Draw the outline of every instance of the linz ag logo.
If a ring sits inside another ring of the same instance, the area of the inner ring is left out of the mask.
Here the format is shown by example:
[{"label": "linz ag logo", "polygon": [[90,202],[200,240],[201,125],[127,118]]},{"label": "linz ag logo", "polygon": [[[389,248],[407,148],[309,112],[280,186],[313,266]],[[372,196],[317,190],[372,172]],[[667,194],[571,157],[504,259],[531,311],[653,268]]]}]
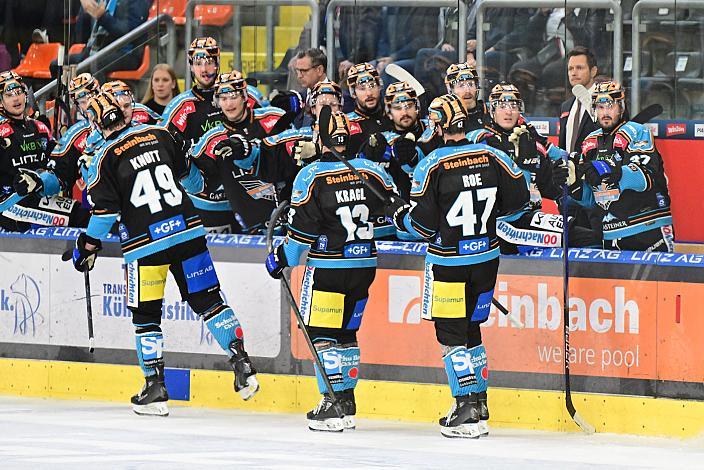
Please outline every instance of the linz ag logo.
[{"label": "linz ag logo", "polygon": [[682,135],[686,133],[686,124],[682,123],[674,123],[666,125],[666,136],[668,137],[678,135]]}]

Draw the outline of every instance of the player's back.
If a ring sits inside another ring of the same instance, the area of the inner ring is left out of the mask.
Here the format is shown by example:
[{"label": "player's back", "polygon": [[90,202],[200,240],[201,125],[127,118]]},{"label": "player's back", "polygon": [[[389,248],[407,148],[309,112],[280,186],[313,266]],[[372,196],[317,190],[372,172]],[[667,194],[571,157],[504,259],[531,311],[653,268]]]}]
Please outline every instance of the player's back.
[{"label": "player's back", "polygon": [[519,168],[502,152],[484,145],[470,144],[465,140],[455,145],[447,145],[434,151],[415,169],[411,192],[412,200],[416,205],[412,211],[412,223],[417,232],[431,239],[428,254],[441,258],[438,264],[473,264],[498,256],[498,240],[496,236],[496,217],[504,213],[519,209],[528,200],[528,193],[523,174]]},{"label": "player's back", "polygon": [[[341,162],[323,159],[306,167],[296,176],[292,197],[292,206],[294,213],[291,226],[293,237],[303,242],[313,243],[309,255],[309,264],[322,267],[337,267],[342,261],[348,267],[351,259],[355,259],[354,265],[375,265],[376,250],[373,242],[374,230],[371,214],[384,203],[368,189],[362,181]],[[352,159],[351,163],[360,173],[381,191],[390,193],[394,191],[394,187],[388,175],[374,163],[363,159]],[[316,234],[313,238],[306,239],[306,234]],[[371,261],[366,264],[363,259]]]},{"label": "player's back", "polygon": [[126,128],[115,138],[108,139],[98,152],[95,172],[89,185],[90,196],[97,212],[119,212],[121,219],[120,235],[126,260],[129,253],[149,251],[153,252],[195,237],[202,234],[201,221],[179,181],[187,172],[184,158],[177,148],[174,140],[166,130],[156,126],[140,125]]}]

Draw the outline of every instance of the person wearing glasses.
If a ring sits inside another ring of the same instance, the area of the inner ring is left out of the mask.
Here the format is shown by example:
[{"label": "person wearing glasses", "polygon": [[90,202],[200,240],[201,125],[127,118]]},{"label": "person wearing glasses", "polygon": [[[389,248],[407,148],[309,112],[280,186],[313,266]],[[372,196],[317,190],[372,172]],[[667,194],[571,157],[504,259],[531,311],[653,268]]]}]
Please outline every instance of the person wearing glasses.
[{"label": "person wearing glasses", "polygon": [[[502,253],[516,254],[519,246],[558,247],[562,245],[562,216],[542,212],[542,198],[556,200],[561,197],[566,167],[558,165],[565,155],[565,151],[547,142],[523,116],[524,103],[520,93],[515,85],[503,82],[494,87],[489,96],[489,107],[491,120],[483,128],[468,133],[468,139],[472,142],[485,144],[503,151],[516,163],[523,173],[530,193],[530,199],[521,209],[500,218],[497,222],[497,235],[502,239],[501,248]],[[570,224],[569,240],[570,246],[585,247],[589,246],[596,247],[600,245],[600,239],[592,230]]]}]

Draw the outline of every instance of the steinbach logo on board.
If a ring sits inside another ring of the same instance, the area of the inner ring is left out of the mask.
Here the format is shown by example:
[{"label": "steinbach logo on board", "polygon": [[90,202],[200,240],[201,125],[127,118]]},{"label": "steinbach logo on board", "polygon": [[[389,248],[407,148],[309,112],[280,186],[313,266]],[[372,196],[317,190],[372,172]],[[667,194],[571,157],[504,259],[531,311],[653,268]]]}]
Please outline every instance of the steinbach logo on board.
[{"label": "steinbach logo on board", "polygon": [[[571,338],[570,359],[575,373],[591,376],[642,378],[655,378],[656,337],[655,320],[658,300],[651,294],[656,287],[652,281],[575,278],[570,281],[570,297],[569,301]],[[505,316],[492,307],[488,321],[482,324],[483,336],[492,370],[537,373],[561,373],[564,359],[563,337],[562,278],[558,276],[500,275],[493,296],[522,321],[526,327],[520,330],[513,327]],[[417,321],[416,311],[420,306],[424,273],[418,271],[379,269],[372,286],[366,310],[375,314],[365,315],[358,336],[365,364],[439,368],[443,365],[437,356],[426,352],[438,350],[433,321]],[[303,341],[299,338],[293,342],[294,357],[308,357]],[[294,275],[291,285],[297,288],[300,283]],[[293,322],[292,335],[299,335]]]}]

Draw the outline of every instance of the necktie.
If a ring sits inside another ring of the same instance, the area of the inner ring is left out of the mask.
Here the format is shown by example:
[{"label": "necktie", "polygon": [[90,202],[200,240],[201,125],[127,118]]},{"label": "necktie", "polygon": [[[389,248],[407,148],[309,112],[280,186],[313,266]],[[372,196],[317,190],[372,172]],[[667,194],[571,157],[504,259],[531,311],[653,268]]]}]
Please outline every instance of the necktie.
[{"label": "necktie", "polygon": [[573,119],[572,126],[572,132],[570,146],[570,151],[573,152],[577,150],[575,148],[578,137],[581,118],[582,113],[581,110],[581,102],[577,99],[577,105],[575,114]]}]

